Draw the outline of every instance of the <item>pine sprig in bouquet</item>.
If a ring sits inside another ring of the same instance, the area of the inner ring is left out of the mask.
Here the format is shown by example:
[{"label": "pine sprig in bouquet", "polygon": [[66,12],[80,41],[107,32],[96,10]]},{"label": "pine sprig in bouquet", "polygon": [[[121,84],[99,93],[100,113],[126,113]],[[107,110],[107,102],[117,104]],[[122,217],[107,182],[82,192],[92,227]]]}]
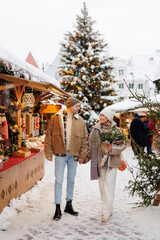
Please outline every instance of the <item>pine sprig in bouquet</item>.
[{"label": "pine sprig in bouquet", "polygon": [[112,144],[113,142],[126,141],[126,136],[122,133],[120,129],[117,128],[113,130],[112,128],[111,131],[107,132],[101,132],[99,133],[100,139],[100,144],[101,144],[106,141],[108,141],[108,144]]},{"label": "pine sprig in bouquet", "polygon": [[99,146],[101,146],[103,154],[104,154],[104,158],[103,156],[101,163],[101,167],[103,167],[107,163],[109,167],[110,163],[110,156],[107,145],[111,144],[113,143],[118,145],[125,141],[126,141],[126,137],[121,131],[119,128],[112,128],[107,132],[99,132]]}]

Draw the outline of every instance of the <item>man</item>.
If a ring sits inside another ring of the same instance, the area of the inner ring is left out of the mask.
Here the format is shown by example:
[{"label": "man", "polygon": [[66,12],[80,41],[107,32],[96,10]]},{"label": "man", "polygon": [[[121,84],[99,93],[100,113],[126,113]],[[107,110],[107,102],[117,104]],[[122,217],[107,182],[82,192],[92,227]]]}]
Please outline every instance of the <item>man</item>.
[{"label": "man", "polygon": [[145,145],[145,134],[146,136],[145,131],[144,125],[143,123],[139,117],[138,113],[134,113],[134,118],[132,122],[131,121],[130,129],[130,133],[132,138],[131,140],[131,144],[134,154],[136,155],[140,154],[140,148],[143,153],[143,149]]},{"label": "man", "polygon": [[72,203],[74,187],[74,181],[76,173],[77,163],[79,162],[80,164],[84,162],[87,156],[88,144],[88,135],[85,122],[82,117],[79,116],[78,113],[80,109],[80,101],[74,97],[70,97],[66,102],[66,110],[61,109],[60,111],[51,118],[46,135],[45,142],[45,155],[48,160],[52,162],[52,154],[56,155],[55,156],[55,200],[56,208],[55,213],[53,219],[56,220],[60,220],[62,214],[61,212],[60,203],[61,205],[62,188],[64,173],[65,166],[67,165],[67,175],[66,206],[64,212],[68,213],[72,215],[77,216],[79,213],[73,210]]},{"label": "man", "polygon": [[152,151],[152,145],[154,141],[153,139],[155,134],[155,137],[158,133],[158,130],[156,128],[156,123],[159,121],[155,118],[151,118],[153,119],[149,119],[148,126],[150,130],[151,133],[150,138],[150,153],[154,153]]}]

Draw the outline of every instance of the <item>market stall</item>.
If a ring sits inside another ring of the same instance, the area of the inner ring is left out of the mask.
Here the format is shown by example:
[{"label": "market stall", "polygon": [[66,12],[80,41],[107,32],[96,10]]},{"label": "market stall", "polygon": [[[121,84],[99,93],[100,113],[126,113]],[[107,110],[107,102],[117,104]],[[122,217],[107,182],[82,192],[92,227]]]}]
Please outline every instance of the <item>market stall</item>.
[{"label": "market stall", "polygon": [[43,128],[43,111],[46,107],[43,106],[43,100],[58,98],[62,99],[70,96],[62,90],[57,82],[52,79],[53,83],[44,81],[45,79],[50,80],[48,76],[26,63],[20,62],[7,55],[3,54],[0,54],[0,213],[4,207],[8,205],[10,200],[19,196],[30,188],[40,179],[44,177],[44,156],[43,145],[44,141]]},{"label": "market stall", "polygon": [[61,104],[52,104],[44,102],[41,108],[40,109],[41,117],[42,115],[43,129],[44,133],[46,132],[51,116],[60,110],[62,106]]}]

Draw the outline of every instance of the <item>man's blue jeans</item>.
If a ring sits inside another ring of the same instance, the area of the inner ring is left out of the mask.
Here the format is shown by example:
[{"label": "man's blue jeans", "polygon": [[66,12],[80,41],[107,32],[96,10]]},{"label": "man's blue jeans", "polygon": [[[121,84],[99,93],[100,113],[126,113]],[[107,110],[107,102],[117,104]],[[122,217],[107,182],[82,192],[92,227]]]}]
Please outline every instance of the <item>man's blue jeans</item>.
[{"label": "man's blue jeans", "polygon": [[69,156],[69,151],[67,151],[67,156],[65,157],[55,156],[55,204],[61,204],[62,192],[62,185],[63,183],[65,166],[67,165],[67,189],[66,194],[67,192],[66,201],[72,200],[73,199],[74,183],[76,173],[77,165],[78,161],[76,161],[74,160],[74,156],[70,155]]}]

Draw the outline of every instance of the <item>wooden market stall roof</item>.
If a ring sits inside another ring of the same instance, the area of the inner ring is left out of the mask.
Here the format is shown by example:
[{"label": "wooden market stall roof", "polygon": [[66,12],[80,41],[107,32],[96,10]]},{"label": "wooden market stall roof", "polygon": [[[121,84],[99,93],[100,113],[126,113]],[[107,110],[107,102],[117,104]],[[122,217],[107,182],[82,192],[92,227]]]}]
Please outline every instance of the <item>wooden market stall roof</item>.
[{"label": "wooden market stall roof", "polygon": [[[4,85],[0,84],[0,91],[11,89],[14,89],[14,92],[17,99],[17,107],[21,102],[22,96],[24,91],[24,87],[28,87],[37,91],[40,91],[40,95],[35,99],[35,103],[48,99],[54,96],[54,95],[59,96],[64,98],[68,98],[70,95],[63,90],[57,86],[51,83],[45,82],[42,83],[13,76],[5,74],[0,74],[0,83],[2,83],[2,80],[6,81],[6,85]],[[18,125],[18,129],[21,134],[21,108],[22,110],[25,106],[26,105],[21,105],[18,109],[17,113]],[[20,133],[18,143],[18,147],[21,147],[21,135]]]},{"label": "wooden market stall roof", "polygon": [[24,86],[28,87],[35,90],[43,92],[38,98],[39,101],[36,100],[36,102],[42,101],[52,97],[54,95],[55,95],[68,98],[70,95],[60,88],[54,84],[47,82],[42,82],[44,83],[37,82],[30,80],[25,79],[16,77],[14,76],[4,74],[0,74],[0,79],[2,79],[8,82],[11,82],[7,85],[0,85],[0,91],[9,89],[14,88],[17,90],[17,94],[19,92],[23,93]]},{"label": "wooden market stall roof", "polygon": [[[61,89],[60,84],[55,78],[51,77],[32,65],[16,56],[12,53],[4,48],[0,47],[0,65],[2,70],[0,73],[0,79],[6,80],[6,81],[10,82],[10,84],[3,86],[2,85],[0,80],[0,91],[13,88],[18,89],[17,92],[22,92],[22,90],[23,86],[24,86],[43,92],[42,98],[43,99],[38,101],[40,101],[45,100],[47,95],[51,96],[56,95],[65,98],[69,97],[70,95]],[[19,76],[23,76],[23,78],[21,77]],[[45,92],[45,97],[44,95]]]}]

